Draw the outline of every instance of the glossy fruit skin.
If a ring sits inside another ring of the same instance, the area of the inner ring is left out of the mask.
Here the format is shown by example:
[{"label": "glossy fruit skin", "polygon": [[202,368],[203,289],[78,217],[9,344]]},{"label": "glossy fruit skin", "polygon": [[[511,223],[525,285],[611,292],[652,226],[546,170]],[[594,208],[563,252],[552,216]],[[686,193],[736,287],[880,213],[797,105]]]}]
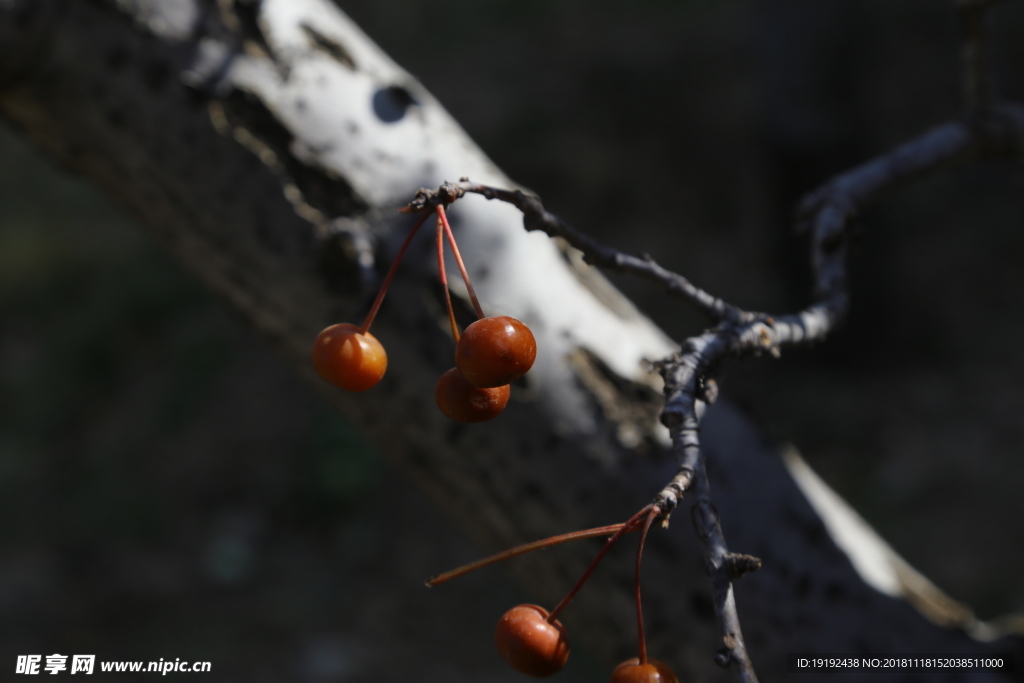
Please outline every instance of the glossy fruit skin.
[{"label": "glossy fruit skin", "polygon": [[646,665],[639,665],[639,658],[633,658],[618,665],[612,674],[611,683],[678,683],[678,679],[667,665],[657,660],[648,658]]},{"label": "glossy fruit skin", "polygon": [[438,381],[435,390],[435,401],[440,410],[449,418],[458,422],[469,423],[483,422],[492,419],[503,411],[510,397],[510,387],[506,385],[492,388],[480,388],[470,385],[455,367],[444,373]]},{"label": "glossy fruit skin", "polygon": [[362,392],[376,385],[384,375],[387,367],[387,355],[381,343],[370,333],[361,334],[359,327],[350,323],[340,323],[328,327],[319,333],[313,345],[311,356],[313,366],[321,378],[343,389],[354,392]]},{"label": "glossy fruit skin", "polygon": [[469,383],[478,387],[495,387],[508,384],[525,374],[532,366],[536,357],[536,342],[532,333],[524,323],[507,316],[497,316],[480,319],[466,327],[456,347],[455,360],[458,369]]},{"label": "glossy fruit skin", "polygon": [[564,627],[557,619],[553,623],[546,620],[549,614],[543,607],[530,604],[521,604],[507,611],[498,622],[495,633],[495,643],[500,654],[514,669],[528,675],[539,678],[552,676],[564,666],[570,653]]}]

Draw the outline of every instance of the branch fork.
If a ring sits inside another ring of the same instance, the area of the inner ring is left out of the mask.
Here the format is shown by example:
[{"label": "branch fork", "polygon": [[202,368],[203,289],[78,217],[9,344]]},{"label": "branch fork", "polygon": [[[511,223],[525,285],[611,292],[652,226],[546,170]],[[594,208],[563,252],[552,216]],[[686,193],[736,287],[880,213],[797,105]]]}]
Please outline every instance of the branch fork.
[{"label": "branch fork", "polygon": [[724,668],[735,664],[738,681],[756,683],[757,679],[742,634],[731,582],[761,567],[761,559],[728,550],[711,496],[699,434],[698,400],[712,404],[718,393],[714,370],[726,357],[768,354],[778,358],[783,347],[811,344],[825,339],[844,322],[849,306],[847,244],[854,219],[865,206],[906,183],[950,166],[980,159],[1000,157],[1024,158],[1024,107],[998,102],[991,84],[990,68],[985,55],[983,13],[1004,0],[955,0],[964,28],[964,77],[968,113],[964,120],[945,123],[824,183],[801,201],[796,215],[798,229],[810,235],[815,299],[802,310],[780,316],[744,310],[699,288],[683,276],[663,268],[649,255],[634,256],[606,247],[545,209],[539,198],[514,190],[495,188],[461,178],[458,183],[445,183],[436,190],[420,190],[403,212],[414,213],[449,204],[469,193],[512,204],[522,212],[524,229],[562,238],[581,252],[588,263],[614,271],[633,274],[653,282],[702,313],[713,327],[685,341],[678,353],[651,364],[664,378],[665,405],[660,419],[668,427],[679,469],[648,506],[664,526],[685,496],[691,496],[691,514],[696,534],[701,541],[712,586],[721,643],[714,660]]}]

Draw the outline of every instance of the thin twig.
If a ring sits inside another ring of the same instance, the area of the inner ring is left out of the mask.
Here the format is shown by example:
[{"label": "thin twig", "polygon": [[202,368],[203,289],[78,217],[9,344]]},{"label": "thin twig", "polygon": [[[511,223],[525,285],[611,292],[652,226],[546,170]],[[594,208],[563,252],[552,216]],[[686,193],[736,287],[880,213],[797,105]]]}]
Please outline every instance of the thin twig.
[{"label": "thin twig", "polygon": [[614,271],[636,275],[656,283],[665,288],[668,292],[685,300],[713,322],[728,320],[738,322],[754,318],[758,314],[748,313],[710,294],[691,283],[687,278],[663,268],[648,255],[641,257],[630,255],[603,245],[589,236],[577,230],[557,216],[545,210],[539,199],[518,190],[506,190],[470,182],[463,177],[459,185],[464,191],[481,195],[489,199],[496,199],[510,203],[520,209],[524,216],[524,227],[529,231],[538,230],[550,236],[563,238],[572,246],[581,251],[586,262]]},{"label": "thin twig", "polygon": [[691,509],[695,529],[703,545],[709,574],[712,582],[714,606],[722,643],[715,659],[720,666],[725,667],[735,664],[741,683],[757,683],[758,680],[743,638],[731,577],[728,571],[726,559],[730,556],[721,528],[717,511],[710,500],[706,474],[702,462],[698,474],[695,499]]}]

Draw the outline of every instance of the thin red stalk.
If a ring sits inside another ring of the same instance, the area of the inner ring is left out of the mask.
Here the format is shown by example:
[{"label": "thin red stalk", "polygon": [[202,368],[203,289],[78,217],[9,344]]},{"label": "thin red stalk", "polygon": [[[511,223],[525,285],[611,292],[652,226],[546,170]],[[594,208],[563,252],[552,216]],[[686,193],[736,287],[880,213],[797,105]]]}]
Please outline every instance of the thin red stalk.
[{"label": "thin red stalk", "polygon": [[639,665],[646,665],[648,660],[641,600],[641,564],[644,545],[647,535],[652,524],[659,512],[658,508],[652,507],[647,516],[642,532],[639,543],[636,560],[635,594],[639,641]]},{"label": "thin red stalk", "polygon": [[556,607],[552,610],[547,618],[548,623],[553,623],[557,617],[571,602],[608,551],[624,533],[635,530],[636,524],[650,511],[653,506],[647,505],[632,517],[612,536],[608,540],[574,586]]},{"label": "thin red stalk", "polygon": [[519,546],[473,562],[441,574],[426,581],[427,587],[432,587],[464,575],[476,570],[532,551],[549,547],[570,541],[614,534],[620,531],[625,524],[616,524],[607,526],[573,532],[528,543]]},{"label": "thin red stalk", "polygon": [[475,292],[457,246],[454,236],[448,221],[443,206],[439,204],[437,207],[437,213],[443,223],[449,243],[451,247],[462,277],[466,286],[473,306],[478,318],[486,318]]},{"label": "thin red stalk", "polygon": [[443,246],[444,242],[443,237],[443,224],[438,214],[437,222],[436,243],[439,274],[441,282],[443,286],[447,311],[451,327],[453,339],[457,345],[460,337],[458,326],[455,317],[449,291],[444,262]]},{"label": "thin red stalk", "polygon": [[361,334],[367,333],[382,303],[387,290],[394,276],[398,266],[407,249],[418,229],[426,220],[430,213],[426,213],[418,219],[409,232],[388,272],[382,285],[360,329]]}]

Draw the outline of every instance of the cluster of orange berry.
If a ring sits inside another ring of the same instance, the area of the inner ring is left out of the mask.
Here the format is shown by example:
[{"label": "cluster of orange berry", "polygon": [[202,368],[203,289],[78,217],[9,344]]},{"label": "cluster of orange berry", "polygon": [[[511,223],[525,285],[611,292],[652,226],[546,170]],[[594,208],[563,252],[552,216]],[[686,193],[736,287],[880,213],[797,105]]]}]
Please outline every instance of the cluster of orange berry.
[{"label": "cluster of orange berry", "polygon": [[[524,375],[533,365],[536,355],[536,341],[526,324],[507,316],[488,317],[484,315],[459,252],[443,206],[439,204],[420,218],[413,226],[389,271],[363,324],[340,323],[327,327],[317,336],[312,349],[312,363],[318,374],[325,380],[348,391],[361,392],[375,386],[384,375],[387,367],[387,355],[382,345],[369,331],[400,261],[417,230],[430,215],[437,215],[437,256],[455,348],[455,366],[440,376],[435,389],[435,401],[442,412],[453,420],[469,423],[491,420],[503,411],[510,397],[510,383]],[[460,334],[451,302],[444,263],[444,235],[446,235],[465,283],[478,318]]]},{"label": "cluster of orange berry", "polygon": [[[442,412],[453,420],[470,423],[490,420],[503,411],[510,397],[510,383],[527,373],[536,358],[536,341],[526,324],[507,316],[485,317],[460,255],[442,203],[422,209],[423,214],[413,226],[400,249],[362,326],[344,322],[327,327],[318,335],[312,349],[312,363],[318,374],[329,383],[350,391],[362,392],[378,384],[387,369],[387,355],[382,345],[369,331],[399,263],[417,230],[432,215],[436,216],[437,261],[455,348],[455,366],[440,376],[435,389],[435,401]],[[609,536],[608,541],[572,589],[550,613],[541,606],[526,604],[511,608],[498,622],[494,640],[500,653],[514,669],[534,677],[548,677],[558,672],[567,662],[570,650],[563,625],[557,618],[575,596],[605,554],[624,533],[642,530],[636,561],[636,605],[640,644],[638,657],[622,663],[612,673],[611,683],[679,683],[666,664],[647,657],[640,596],[640,566],[645,536],[661,510],[650,504],[623,524],[575,532],[524,545],[446,573],[427,581],[428,586],[436,585],[486,565],[530,551],[581,538]],[[444,263],[445,235],[461,273],[478,319],[460,333],[452,307]]]},{"label": "cluster of orange berry", "polygon": [[570,651],[565,628],[557,618],[573,599],[607,552],[624,533],[642,531],[636,558],[635,600],[639,640],[639,656],[621,663],[613,671],[610,683],[678,683],[677,677],[666,664],[647,656],[640,591],[640,571],[644,542],[652,524],[662,512],[655,505],[647,505],[625,523],[574,532],[526,544],[460,567],[428,580],[427,585],[432,587],[486,566],[529,552],[573,540],[605,536],[609,537],[605,545],[560,603],[550,612],[538,605],[522,604],[511,608],[500,618],[495,631],[495,643],[500,654],[514,669],[530,676],[541,678],[549,677],[561,670],[568,660]]}]

